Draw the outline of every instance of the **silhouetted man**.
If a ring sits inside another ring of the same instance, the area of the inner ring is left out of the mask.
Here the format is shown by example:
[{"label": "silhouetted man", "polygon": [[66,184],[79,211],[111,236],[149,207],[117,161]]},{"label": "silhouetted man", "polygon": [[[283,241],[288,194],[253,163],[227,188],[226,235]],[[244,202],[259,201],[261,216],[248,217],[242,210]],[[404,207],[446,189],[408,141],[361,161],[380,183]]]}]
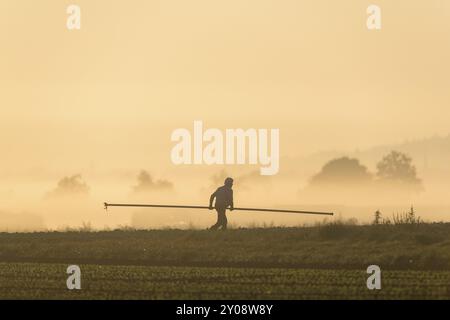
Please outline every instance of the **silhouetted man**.
[{"label": "silhouetted man", "polygon": [[216,230],[220,227],[222,227],[222,230],[226,230],[227,226],[226,210],[228,206],[231,211],[234,210],[233,197],[233,192],[232,188],[233,184],[233,179],[229,177],[225,179],[224,186],[219,187],[210,197],[209,209],[212,210],[213,208],[213,202],[215,197],[215,208],[217,212],[218,216],[217,223],[209,228],[212,230]]}]

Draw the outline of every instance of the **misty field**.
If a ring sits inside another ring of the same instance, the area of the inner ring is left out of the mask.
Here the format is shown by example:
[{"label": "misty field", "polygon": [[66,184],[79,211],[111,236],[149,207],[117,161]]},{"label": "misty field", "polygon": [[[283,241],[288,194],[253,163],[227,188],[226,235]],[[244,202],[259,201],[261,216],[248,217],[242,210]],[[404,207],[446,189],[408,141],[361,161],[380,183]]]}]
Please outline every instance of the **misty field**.
[{"label": "misty field", "polygon": [[[33,233],[0,233],[0,298],[79,299],[306,299],[450,299],[450,224],[383,225],[373,226],[356,226],[337,223],[307,228],[280,228],[236,229],[223,232],[213,232],[205,230],[152,230],[148,231],[124,230],[93,232],[82,231]],[[382,290],[372,292],[366,288],[367,268],[371,264],[380,265],[382,272]],[[66,287],[66,267],[73,264],[80,265],[82,272],[82,289],[69,291]]]}]

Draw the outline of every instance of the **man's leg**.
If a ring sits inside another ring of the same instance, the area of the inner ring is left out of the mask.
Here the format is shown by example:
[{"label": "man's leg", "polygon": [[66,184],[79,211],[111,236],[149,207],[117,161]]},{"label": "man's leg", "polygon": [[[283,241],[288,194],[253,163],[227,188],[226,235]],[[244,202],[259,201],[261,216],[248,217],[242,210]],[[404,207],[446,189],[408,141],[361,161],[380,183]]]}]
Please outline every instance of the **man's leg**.
[{"label": "man's leg", "polygon": [[226,212],[226,208],[221,208],[219,211],[218,209],[219,221],[218,221],[222,227],[222,230],[226,230],[227,228],[227,221]]},{"label": "man's leg", "polygon": [[221,224],[221,218],[220,209],[218,208],[216,208],[217,214],[217,221],[214,225],[210,227],[210,230],[217,230]]}]

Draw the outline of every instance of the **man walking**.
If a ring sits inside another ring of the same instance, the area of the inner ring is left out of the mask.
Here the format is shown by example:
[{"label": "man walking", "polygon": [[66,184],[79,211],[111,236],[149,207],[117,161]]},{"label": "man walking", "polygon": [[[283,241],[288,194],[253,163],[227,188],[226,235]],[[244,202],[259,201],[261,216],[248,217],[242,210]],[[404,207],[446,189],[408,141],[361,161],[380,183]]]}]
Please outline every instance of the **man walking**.
[{"label": "man walking", "polygon": [[221,227],[223,231],[227,229],[227,223],[226,210],[229,206],[230,211],[234,211],[233,196],[233,192],[232,188],[233,184],[233,179],[229,177],[225,179],[224,185],[220,187],[210,196],[209,209],[213,211],[213,202],[215,198],[215,204],[214,206],[217,212],[218,216],[217,223],[210,227],[211,230],[216,230]]}]

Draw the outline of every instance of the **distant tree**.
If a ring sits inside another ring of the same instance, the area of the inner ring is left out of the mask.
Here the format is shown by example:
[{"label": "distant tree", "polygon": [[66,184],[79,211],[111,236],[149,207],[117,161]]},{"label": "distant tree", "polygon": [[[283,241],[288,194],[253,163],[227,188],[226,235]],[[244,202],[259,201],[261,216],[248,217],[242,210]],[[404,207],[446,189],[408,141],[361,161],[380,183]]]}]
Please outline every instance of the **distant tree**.
[{"label": "distant tree", "polygon": [[410,222],[412,222],[416,221],[415,212],[413,206],[411,206],[410,211],[408,213],[408,218]]},{"label": "distant tree", "polygon": [[373,224],[378,225],[382,223],[382,215],[380,211],[378,209],[375,213],[374,221]]},{"label": "distant tree", "polygon": [[87,195],[89,192],[89,188],[87,184],[83,180],[81,174],[70,176],[62,178],[58,183],[56,188],[51,192],[50,191],[49,196],[56,197],[60,196],[73,195]]},{"label": "distant tree", "polygon": [[391,151],[388,155],[384,156],[381,161],[377,165],[377,171],[376,175],[380,180],[390,182],[397,182],[421,188],[422,182],[417,176],[416,169],[412,163],[412,159],[407,155],[403,153],[396,151]]},{"label": "distant tree", "polygon": [[410,211],[408,213],[408,217],[409,223],[416,224],[421,223],[421,218],[418,216],[416,216],[416,213],[413,206],[411,206]]},{"label": "distant tree", "polygon": [[133,192],[135,193],[139,193],[151,191],[162,190],[169,190],[173,189],[173,185],[172,182],[165,180],[158,180],[154,181],[150,174],[146,171],[142,170],[137,177],[138,183],[136,186],[133,186]]},{"label": "distant tree", "polygon": [[367,167],[360,164],[359,160],[351,158],[345,157],[332,160],[325,164],[319,173],[312,177],[311,181],[311,185],[320,184],[332,184],[341,183],[345,184],[352,183],[359,183],[370,182],[373,176],[368,172]]}]

